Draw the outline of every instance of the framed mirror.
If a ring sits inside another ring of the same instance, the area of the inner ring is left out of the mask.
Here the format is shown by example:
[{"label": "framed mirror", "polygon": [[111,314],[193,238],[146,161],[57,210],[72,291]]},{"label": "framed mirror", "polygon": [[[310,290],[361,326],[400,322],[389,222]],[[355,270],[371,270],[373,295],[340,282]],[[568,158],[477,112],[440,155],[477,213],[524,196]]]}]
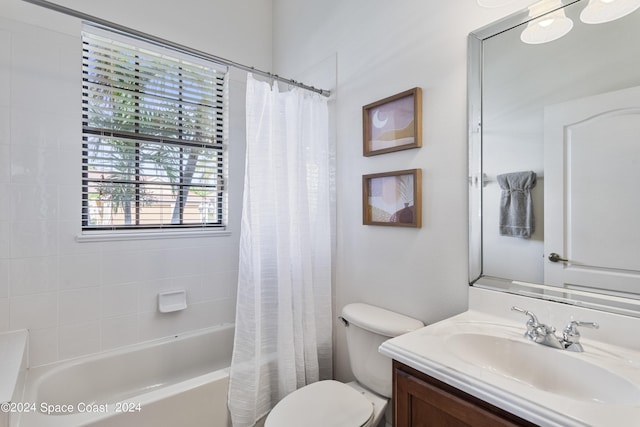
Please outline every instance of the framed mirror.
[{"label": "framed mirror", "polygon": [[[543,0],[509,17],[471,33],[469,37],[468,124],[469,154],[469,284],[636,316],[640,316],[640,42],[640,2],[602,2],[598,0]],[[618,5],[618,10],[606,9],[607,4]]]}]

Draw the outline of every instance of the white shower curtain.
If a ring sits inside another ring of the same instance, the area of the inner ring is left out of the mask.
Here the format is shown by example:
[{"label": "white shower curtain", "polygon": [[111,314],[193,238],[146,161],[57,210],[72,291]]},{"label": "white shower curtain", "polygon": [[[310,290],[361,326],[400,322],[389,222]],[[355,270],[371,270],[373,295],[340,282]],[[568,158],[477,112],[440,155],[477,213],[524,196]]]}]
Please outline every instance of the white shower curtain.
[{"label": "white shower curtain", "polygon": [[287,394],[306,384],[332,377],[331,302],[331,266],[333,178],[333,155],[329,145],[327,100],[320,95],[301,89],[280,92],[278,86],[259,81],[249,74],[247,82],[246,110],[247,148],[241,233],[235,341],[230,375],[229,406],[234,427],[251,426]]}]

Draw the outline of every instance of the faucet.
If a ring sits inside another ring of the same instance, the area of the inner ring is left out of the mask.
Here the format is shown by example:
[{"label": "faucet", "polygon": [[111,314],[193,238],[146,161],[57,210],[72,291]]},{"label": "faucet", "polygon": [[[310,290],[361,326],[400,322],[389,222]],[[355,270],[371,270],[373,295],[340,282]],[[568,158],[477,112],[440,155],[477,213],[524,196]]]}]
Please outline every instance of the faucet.
[{"label": "faucet", "polygon": [[595,322],[589,322],[575,321],[575,320],[569,322],[563,331],[563,340],[566,350],[578,352],[584,352],[583,348],[580,342],[580,334],[576,326],[583,326],[592,328],[597,329],[599,328],[599,324]]},{"label": "faucet", "polygon": [[570,321],[564,329],[561,338],[555,334],[556,330],[554,327],[542,324],[538,320],[535,314],[527,310],[514,306],[510,310],[520,312],[526,315],[528,318],[526,325],[526,331],[523,336],[528,339],[540,344],[554,348],[578,352],[585,351],[580,343],[580,334],[577,328],[579,326],[591,327],[596,329],[600,326],[594,322]]}]

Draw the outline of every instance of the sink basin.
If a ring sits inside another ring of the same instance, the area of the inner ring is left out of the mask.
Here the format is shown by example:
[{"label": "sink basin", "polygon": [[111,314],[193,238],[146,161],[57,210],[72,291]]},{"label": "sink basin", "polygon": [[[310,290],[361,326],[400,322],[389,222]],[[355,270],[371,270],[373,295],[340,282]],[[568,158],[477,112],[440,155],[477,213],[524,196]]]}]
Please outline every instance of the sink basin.
[{"label": "sink basin", "polygon": [[578,400],[617,405],[640,405],[640,390],[632,383],[615,373],[584,360],[579,353],[572,353],[547,347],[537,344],[499,336],[476,333],[458,333],[445,337],[444,349],[465,362],[538,389]]},{"label": "sink basin", "polygon": [[[547,347],[533,342],[523,336],[526,326],[522,318],[512,315],[516,320],[472,309],[463,313],[386,341],[380,347],[381,353],[401,363],[426,374],[453,387],[538,425],[553,427],[581,427],[640,426],[640,346],[634,341],[624,347],[617,343],[618,324],[624,335],[636,331],[640,324],[640,319],[624,323],[618,318],[600,314],[595,319],[588,310],[574,315],[597,321],[603,329],[597,332],[591,331],[581,338],[585,352],[579,353]],[[571,312],[544,316],[556,324],[574,316],[573,310],[579,310],[571,306]],[[605,337],[608,329],[612,331],[614,340],[597,340],[590,337]],[[509,300],[504,307],[515,305],[515,301]],[[511,314],[507,307],[505,313]]]}]

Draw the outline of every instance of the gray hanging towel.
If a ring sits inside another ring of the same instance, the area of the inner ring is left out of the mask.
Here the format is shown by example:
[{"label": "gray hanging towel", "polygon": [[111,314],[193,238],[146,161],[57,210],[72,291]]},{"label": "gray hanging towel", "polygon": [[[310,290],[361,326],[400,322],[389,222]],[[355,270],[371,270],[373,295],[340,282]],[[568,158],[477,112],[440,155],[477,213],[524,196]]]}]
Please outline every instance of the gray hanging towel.
[{"label": "gray hanging towel", "polygon": [[502,190],[500,204],[499,229],[501,235],[525,238],[530,238],[535,230],[535,224],[531,191],[536,186],[536,173],[529,171],[524,172],[517,172],[498,175],[497,178],[499,185]]}]

